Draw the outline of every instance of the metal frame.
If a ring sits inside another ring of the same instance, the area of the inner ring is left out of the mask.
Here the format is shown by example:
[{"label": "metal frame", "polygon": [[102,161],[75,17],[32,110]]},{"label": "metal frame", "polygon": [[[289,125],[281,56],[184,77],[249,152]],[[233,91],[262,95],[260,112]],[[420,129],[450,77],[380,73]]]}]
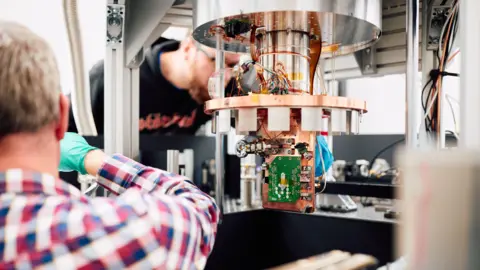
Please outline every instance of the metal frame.
[{"label": "metal frame", "polygon": [[[104,115],[105,149],[106,154],[120,153],[137,160],[139,153],[139,94],[140,80],[139,67],[144,60],[143,49],[148,46],[166,30],[170,24],[161,22],[163,17],[175,2],[174,0],[166,0],[162,1],[154,0],[131,1],[123,0],[108,0],[107,9],[116,8],[122,9],[123,21],[120,40],[111,40],[108,35],[113,27],[118,27],[108,20],[109,13],[107,16],[107,41],[105,64],[105,111]],[[182,4],[186,1],[176,1],[177,4]]]},{"label": "metal frame", "polygon": [[[106,47],[106,55],[104,65],[104,151],[108,154],[119,153],[137,160],[139,156],[139,99],[140,77],[139,68],[144,60],[144,48],[149,46],[171,25],[167,23],[162,23],[162,19],[173,4],[184,4],[186,1],[162,0],[144,0],[140,1],[128,0],[108,0],[106,19],[107,26]],[[122,19],[120,23],[111,19],[113,9],[120,10],[117,14]],[[118,37],[112,40],[112,35]]]},{"label": "metal frame", "polygon": [[408,148],[413,149],[418,147],[418,117],[420,114],[421,108],[418,84],[419,58],[419,12],[420,0],[407,0],[407,12],[406,21],[407,27],[406,31],[407,35],[407,51],[406,55],[407,59],[406,76],[406,129],[405,133],[406,137],[406,144]]}]

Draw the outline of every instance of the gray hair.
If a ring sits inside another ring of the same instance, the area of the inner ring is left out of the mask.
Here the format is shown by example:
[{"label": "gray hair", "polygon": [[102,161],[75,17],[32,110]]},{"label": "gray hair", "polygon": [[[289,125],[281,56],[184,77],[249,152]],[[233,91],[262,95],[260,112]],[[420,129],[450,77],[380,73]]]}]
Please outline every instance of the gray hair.
[{"label": "gray hair", "polygon": [[27,132],[34,132],[59,119],[59,101],[61,90],[59,73],[54,54],[47,42],[25,27],[16,23],[3,21],[0,20],[0,138],[14,133]]}]

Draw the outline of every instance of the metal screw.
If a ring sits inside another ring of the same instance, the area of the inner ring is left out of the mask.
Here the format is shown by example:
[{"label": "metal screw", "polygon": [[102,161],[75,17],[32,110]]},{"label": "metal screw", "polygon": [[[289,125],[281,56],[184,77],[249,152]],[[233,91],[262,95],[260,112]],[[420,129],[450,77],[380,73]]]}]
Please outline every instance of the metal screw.
[{"label": "metal screw", "polygon": [[367,48],[366,51],[367,54],[370,54],[371,50],[370,48]]},{"label": "metal screw", "polygon": [[371,69],[371,65],[369,64],[368,63],[365,67],[366,70],[370,70]]}]

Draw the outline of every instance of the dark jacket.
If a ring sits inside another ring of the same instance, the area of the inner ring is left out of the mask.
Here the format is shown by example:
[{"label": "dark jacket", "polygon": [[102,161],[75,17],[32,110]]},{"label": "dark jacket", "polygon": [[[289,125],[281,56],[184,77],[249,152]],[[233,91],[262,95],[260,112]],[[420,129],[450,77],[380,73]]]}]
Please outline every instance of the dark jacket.
[{"label": "dark jacket", "polygon": [[[184,134],[191,135],[195,134],[199,127],[211,119],[211,116],[204,113],[204,105],[196,103],[191,97],[188,91],[177,88],[163,77],[160,67],[160,54],[164,52],[177,50],[179,46],[179,42],[162,38],[158,43],[145,52],[145,60],[140,67],[140,112],[139,127],[141,133],[168,134]],[[104,61],[102,60],[93,67],[90,71],[90,85],[93,115],[98,133],[103,135],[104,131]],[[70,114],[69,131],[73,132],[77,132],[72,112]],[[233,85],[229,84],[226,89],[230,89]]]}]

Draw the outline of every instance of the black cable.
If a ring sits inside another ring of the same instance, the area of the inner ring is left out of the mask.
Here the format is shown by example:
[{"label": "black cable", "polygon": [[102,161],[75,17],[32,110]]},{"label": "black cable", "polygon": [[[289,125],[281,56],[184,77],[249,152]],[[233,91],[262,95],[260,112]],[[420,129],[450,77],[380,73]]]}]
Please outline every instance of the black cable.
[{"label": "black cable", "polygon": [[390,144],[382,149],[374,156],[370,162],[369,167],[369,169],[370,171],[376,159],[387,150],[404,141],[405,141],[405,138],[403,138],[401,139],[396,141]]},{"label": "black cable", "polygon": [[[429,84],[433,82],[432,78],[430,78],[428,82],[425,85],[422,90],[421,96],[422,100],[422,106],[424,114],[423,115],[427,114],[427,109],[429,98],[429,96],[428,95],[425,99],[425,91]],[[425,122],[425,126],[428,132],[428,130],[431,124],[431,120],[429,116],[427,115],[424,120]]]}]

